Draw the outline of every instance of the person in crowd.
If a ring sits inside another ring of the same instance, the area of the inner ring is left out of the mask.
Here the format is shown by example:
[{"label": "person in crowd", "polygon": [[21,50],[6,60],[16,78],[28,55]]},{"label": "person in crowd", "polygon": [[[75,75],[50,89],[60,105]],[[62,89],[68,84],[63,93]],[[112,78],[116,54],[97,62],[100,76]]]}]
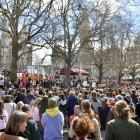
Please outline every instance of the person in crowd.
[{"label": "person in crowd", "polygon": [[28,117],[27,114],[21,111],[14,111],[10,116],[10,117],[7,124],[5,132],[6,134],[16,136],[20,136],[24,138],[28,138],[27,137],[24,133],[26,129]]},{"label": "person in crowd", "polygon": [[107,122],[108,122],[113,119],[117,117],[116,111],[115,108],[115,102],[121,100],[125,100],[123,96],[121,95],[116,95],[115,98],[109,98],[107,103],[110,108],[110,109],[107,116]]},{"label": "person in crowd", "polygon": [[4,104],[2,100],[0,100],[0,132],[1,132],[5,131],[8,120],[8,114],[4,108]]},{"label": "person in crowd", "polygon": [[27,103],[27,100],[26,95],[27,97],[26,93],[26,89],[24,88],[22,88],[20,94],[19,92],[15,98],[15,101],[13,101],[17,104],[20,100],[21,101],[25,104]]},{"label": "person in crowd", "polygon": [[39,110],[40,120],[42,117],[43,113],[47,112],[46,111],[46,109],[50,108],[48,106],[48,96],[46,95],[44,96],[43,96],[39,106]]},{"label": "person in crowd", "polygon": [[83,99],[89,99],[89,91],[87,90],[83,90]]},{"label": "person in crowd", "polygon": [[[48,109],[48,96],[44,95],[46,96],[43,96],[39,106],[39,110],[40,122],[43,114],[44,113],[46,112],[46,109]],[[41,123],[40,127],[39,132],[40,130],[41,139],[43,140],[44,138],[43,139],[44,135],[44,129]]]},{"label": "person in crowd", "polygon": [[111,92],[111,97],[115,98],[117,95],[118,94],[116,89],[113,89]]},{"label": "person in crowd", "polygon": [[15,108],[16,110],[16,105],[13,101],[13,97],[10,95],[6,95],[4,101],[4,107],[8,114],[8,118],[10,116],[13,111],[14,113]]},{"label": "person in crowd", "polygon": [[4,84],[5,86],[4,82],[4,78],[2,76],[0,79],[0,89],[4,88]]},{"label": "person in crowd", "polygon": [[107,103],[110,108],[110,109],[107,116],[107,122],[108,122],[113,119],[117,117],[116,111],[115,108],[115,99],[114,98],[110,98],[110,100],[109,98]]},{"label": "person in crowd", "polygon": [[105,140],[136,140],[140,139],[140,127],[138,123],[131,119],[130,120],[129,114],[129,110],[128,106],[126,102],[122,100],[118,101],[117,101],[115,105],[116,112],[117,114],[117,118],[112,120],[107,123],[106,133],[105,136]]},{"label": "person in crowd", "polygon": [[39,110],[39,106],[42,99],[43,98],[36,98],[33,103],[32,107],[32,111],[33,119],[34,121],[39,122],[40,121]]},{"label": "person in crowd", "polygon": [[20,79],[18,82],[18,89],[21,90],[22,90],[23,87],[24,89],[24,84]]},{"label": "person in crowd", "polygon": [[74,139],[79,140],[90,140],[86,138],[88,137],[87,136],[94,131],[94,128],[92,123],[88,116],[81,116],[79,117],[75,117],[72,123],[73,130],[75,134],[76,138]]},{"label": "person in crowd", "polygon": [[138,98],[136,94],[136,89],[132,89],[131,93],[131,97],[134,104],[136,105],[138,102]]},{"label": "person in crowd", "polygon": [[102,104],[100,100],[98,99],[97,98],[97,92],[96,91],[92,91],[91,94],[92,98],[91,96],[91,104],[94,111],[98,114],[98,106],[99,108]]},{"label": "person in crowd", "polygon": [[99,107],[98,108],[99,117],[101,125],[101,130],[105,131],[107,119],[108,111],[109,113],[110,108],[107,104],[107,99],[105,96],[102,100],[102,105],[103,106]]},{"label": "person in crowd", "polygon": [[57,106],[57,101],[56,99],[52,97],[52,98],[49,99],[48,102],[49,109],[46,109],[46,112],[42,115],[42,119],[41,120],[42,124],[44,127],[44,140],[63,140],[63,134],[64,118],[63,113],[59,111],[58,107]]},{"label": "person in crowd", "polygon": [[138,104],[137,102],[135,110],[136,116],[135,120],[138,124],[139,123],[140,126],[140,96],[138,99]]},{"label": "person in crowd", "polygon": [[32,93],[30,89],[27,89],[27,94],[26,98],[27,102],[25,103],[30,104],[32,104],[30,103],[36,99],[36,98]]},{"label": "person in crowd", "polygon": [[82,114],[81,103],[83,100],[83,98],[78,98],[78,105],[75,105],[74,110],[74,116],[80,116]]},{"label": "person in crowd", "polygon": [[19,92],[17,88],[14,87],[13,90],[13,96],[14,98],[18,95],[18,91]]},{"label": "person in crowd", "polygon": [[16,109],[14,110],[21,110],[24,105],[25,104],[21,101],[19,101],[16,106]]},{"label": "person in crowd", "polygon": [[58,106],[59,110],[63,113],[65,120],[65,125],[66,123],[66,103],[67,101],[64,94],[62,92],[60,95],[60,100],[58,102]]},{"label": "person in crowd", "polygon": [[[88,100],[83,100],[81,103],[81,108],[84,116],[85,114],[91,121],[94,128],[94,131],[90,134],[89,134],[87,138],[90,140],[91,139],[92,140],[96,139],[94,140],[101,140],[101,136],[99,123],[97,119],[94,117],[95,115],[94,111],[92,110],[90,101]],[[72,122],[70,128],[69,133],[69,137],[72,138],[76,135],[75,134],[73,130],[70,129],[74,129],[72,127]]]},{"label": "person in crowd", "polygon": [[60,94],[59,91],[55,91],[53,94],[53,97],[57,100],[57,104],[60,99],[59,94]]},{"label": "person in crowd", "polygon": [[100,130],[99,119],[98,121],[96,117],[95,119],[95,114],[91,107],[91,104],[89,100],[83,100],[81,103],[81,108],[83,112],[83,114],[87,115],[92,121],[94,127],[94,131],[90,136],[89,134],[89,139],[92,139],[101,140],[101,135]]},{"label": "person in crowd", "polygon": [[75,105],[74,108],[74,113],[71,117],[70,115],[69,122],[70,126],[72,122],[72,121],[76,116],[80,116],[82,114],[81,103],[83,100],[83,98],[78,98],[78,105]]},{"label": "person in crowd", "polygon": [[40,130],[42,129],[41,119],[40,118],[39,109],[40,103],[42,99],[43,98],[36,98],[33,103],[32,110],[33,119],[37,124],[38,130],[40,134],[40,140],[42,140],[43,139],[41,134],[42,134]]},{"label": "person in crowd", "polygon": [[0,88],[0,96],[6,96],[7,94],[5,87],[1,88],[3,89]]},{"label": "person in crowd", "polygon": [[[72,90],[68,93],[70,94],[67,100],[66,106],[68,118],[69,121],[70,115],[71,117],[74,113],[74,106],[77,105],[78,105],[78,99],[75,95],[75,91],[73,90]],[[68,124],[69,126],[69,123]]]},{"label": "person in crowd", "polygon": [[27,137],[29,140],[40,140],[40,136],[37,124],[36,123],[32,118],[32,115],[31,106],[27,104],[25,104],[22,108],[21,110],[26,113],[28,117],[26,129],[24,133]]}]

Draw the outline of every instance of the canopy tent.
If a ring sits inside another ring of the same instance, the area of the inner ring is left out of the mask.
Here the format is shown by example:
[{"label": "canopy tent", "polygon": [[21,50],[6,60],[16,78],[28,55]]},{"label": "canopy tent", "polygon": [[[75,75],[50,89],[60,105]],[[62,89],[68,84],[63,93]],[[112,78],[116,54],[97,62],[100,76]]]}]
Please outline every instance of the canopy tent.
[{"label": "canopy tent", "polygon": [[[73,75],[80,75],[78,74],[85,75],[89,75],[89,72],[85,71],[87,70],[75,68],[71,68],[70,74]],[[65,68],[60,68],[62,69],[57,70],[56,74],[63,75],[65,75]]]}]

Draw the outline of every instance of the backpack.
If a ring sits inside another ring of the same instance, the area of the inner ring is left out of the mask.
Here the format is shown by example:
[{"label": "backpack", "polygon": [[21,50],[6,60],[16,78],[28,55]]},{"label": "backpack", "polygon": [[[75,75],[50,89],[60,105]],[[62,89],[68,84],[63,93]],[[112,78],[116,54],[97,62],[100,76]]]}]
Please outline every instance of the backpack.
[{"label": "backpack", "polygon": [[60,103],[59,106],[60,111],[63,111],[61,112],[66,111],[66,104],[64,105]]},{"label": "backpack", "polygon": [[61,103],[61,101],[60,99],[59,106],[59,110],[62,112],[65,117],[66,115],[66,103],[64,104]]}]

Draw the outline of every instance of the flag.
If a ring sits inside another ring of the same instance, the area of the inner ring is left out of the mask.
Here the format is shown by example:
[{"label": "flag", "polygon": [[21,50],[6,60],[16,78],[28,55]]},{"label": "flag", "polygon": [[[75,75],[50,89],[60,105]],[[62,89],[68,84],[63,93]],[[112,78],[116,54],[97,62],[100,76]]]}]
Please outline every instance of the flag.
[{"label": "flag", "polygon": [[22,81],[25,85],[26,83],[26,77],[25,72],[22,72]]}]

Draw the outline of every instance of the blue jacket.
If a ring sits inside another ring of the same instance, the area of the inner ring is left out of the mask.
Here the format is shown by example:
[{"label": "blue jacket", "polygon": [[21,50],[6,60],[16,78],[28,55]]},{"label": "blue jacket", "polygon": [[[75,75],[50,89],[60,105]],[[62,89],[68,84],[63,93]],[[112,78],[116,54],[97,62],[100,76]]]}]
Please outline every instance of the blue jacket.
[{"label": "blue jacket", "polygon": [[77,105],[78,105],[78,98],[76,96],[72,95],[71,94],[68,98],[66,105],[68,116],[70,116],[74,114],[74,106]]}]

